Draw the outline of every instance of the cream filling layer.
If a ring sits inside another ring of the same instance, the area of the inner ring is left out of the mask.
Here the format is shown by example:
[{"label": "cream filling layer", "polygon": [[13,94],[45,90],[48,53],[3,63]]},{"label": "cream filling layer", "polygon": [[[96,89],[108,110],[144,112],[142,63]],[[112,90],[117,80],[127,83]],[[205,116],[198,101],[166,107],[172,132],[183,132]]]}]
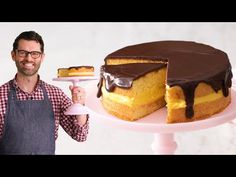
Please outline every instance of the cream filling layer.
[{"label": "cream filling layer", "polygon": [[68,76],[92,76],[95,74],[92,72],[86,72],[82,71],[84,72],[68,72]]},{"label": "cream filling layer", "polygon": [[[194,105],[200,104],[208,102],[211,102],[223,97],[223,94],[222,90],[220,90],[216,93],[214,92],[204,96],[195,98],[194,101]],[[177,99],[168,99],[167,106],[170,109],[177,109],[184,108],[186,107],[186,103],[185,100]]]},{"label": "cream filling layer", "polygon": [[103,86],[102,88],[102,94],[104,99],[108,98],[113,101],[117,103],[126,105],[130,107],[139,106],[145,104],[151,103],[159,99],[165,95],[165,87],[160,87],[157,91],[156,89],[152,89],[147,92],[142,92],[137,95],[130,97],[118,94],[113,92],[108,92]]},{"label": "cream filling layer", "polygon": [[[155,101],[159,99],[165,95],[165,88],[161,88],[157,91],[158,90],[151,90],[147,93],[143,92],[138,95],[137,95],[134,97],[130,97],[114,93],[115,92],[109,92],[103,87],[102,86],[102,90],[103,96],[104,98],[108,98],[113,101],[117,103],[126,105],[130,107],[144,105],[142,104],[147,104]],[[214,92],[210,94],[200,97],[194,99],[194,105],[210,102],[214,101],[223,97],[223,93],[222,90],[220,90],[216,93]],[[179,99],[168,99],[167,106],[170,109],[177,109],[184,108],[186,107],[186,103],[185,100]]]}]

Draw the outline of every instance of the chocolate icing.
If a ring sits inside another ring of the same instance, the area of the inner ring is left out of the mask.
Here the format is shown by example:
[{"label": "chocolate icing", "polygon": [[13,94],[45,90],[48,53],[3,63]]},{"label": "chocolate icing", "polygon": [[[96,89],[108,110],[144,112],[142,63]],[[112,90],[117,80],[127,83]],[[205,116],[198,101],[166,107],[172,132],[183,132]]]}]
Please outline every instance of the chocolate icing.
[{"label": "chocolate icing", "polygon": [[[231,65],[228,58],[227,54],[224,52],[208,45],[203,44],[189,41],[160,41],[156,42],[144,43],[125,47],[114,52],[108,55],[105,59],[105,64],[107,64],[107,60],[114,59],[145,59],[156,62],[157,61],[168,62],[167,71],[167,84],[171,87],[176,86],[180,86],[183,90],[187,107],[186,108],[186,117],[190,118],[194,116],[193,106],[194,102],[194,93],[196,88],[200,82],[208,83],[216,92],[221,89],[225,97],[229,94],[228,88],[232,87],[231,86],[231,80],[233,76],[231,70]],[[119,65],[117,65],[116,70],[110,69],[109,72],[115,74],[118,81],[119,69]],[[101,96],[101,92],[102,78],[99,83],[99,87],[97,97]],[[114,82],[110,82],[105,78],[107,84],[113,84],[107,87],[115,87]],[[130,67],[129,73],[132,73],[136,69],[135,65],[131,64],[135,67]],[[101,72],[101,76],[102,75],[107,72],[104,70],[105,72]],[[122,79],[124,79],[124,75]]]}]

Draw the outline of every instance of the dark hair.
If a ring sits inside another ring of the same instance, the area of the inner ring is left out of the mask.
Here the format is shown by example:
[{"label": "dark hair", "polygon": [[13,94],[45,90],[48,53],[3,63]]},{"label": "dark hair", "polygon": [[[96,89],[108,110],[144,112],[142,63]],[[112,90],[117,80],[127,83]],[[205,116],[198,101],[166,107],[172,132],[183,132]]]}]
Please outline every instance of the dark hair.
[{"label": "dark hair", "polygon": [[42,53],[44,53],[44,43],[42,38],[39,34],[34,31],[25,31],[18,35],[13,44],[13,51],[15,51],[18,47],[18,43],[20,39],[29,40],[33,40],[40,43],[40,48]]}]

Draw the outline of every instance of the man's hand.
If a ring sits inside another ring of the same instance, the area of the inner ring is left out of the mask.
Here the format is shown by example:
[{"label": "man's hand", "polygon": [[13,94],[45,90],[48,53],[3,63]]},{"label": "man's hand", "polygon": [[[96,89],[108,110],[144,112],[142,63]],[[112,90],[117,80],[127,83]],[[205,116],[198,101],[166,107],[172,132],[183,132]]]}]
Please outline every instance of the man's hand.
[{"label": "man's hand", "polygon": [[[79,103],[83,105],[85,105],[86,94],[84,89],[78,86],[72,87],[74,86],[69,86],[70,91],[71,89],[72,99],[73,103]],[[76,115],[77,121],[77,123],[81,126],[83,126],[87,121],[87,115]]]},{"label": "man's hand", "polygon": [[79,104],[85,105],[86,94],[84,89],[78,86],[72,87],[74,86],[69,86],[69,88],[71,91],[72,99],[73,103],[81,103]]}]

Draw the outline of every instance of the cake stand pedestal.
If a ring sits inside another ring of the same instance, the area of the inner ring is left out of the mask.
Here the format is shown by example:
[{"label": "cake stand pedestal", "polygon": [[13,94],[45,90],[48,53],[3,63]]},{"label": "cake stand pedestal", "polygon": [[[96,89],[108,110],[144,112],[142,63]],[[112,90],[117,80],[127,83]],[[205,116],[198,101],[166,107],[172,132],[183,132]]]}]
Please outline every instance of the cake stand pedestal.
[{"label": "cake stand pedestal", "polygon": [[172,133],[154,133],[154,140],[151,145],[152,151],[153,149],[154,154],[174,154],[175,151],[177,147],[177,144],[174,139],[174,134]]},{"label": "cake stand pedestal", "polygon": [[[79,103],[74,103],[66,110],[65,115],[78,115],[89,114],[91,112],[89,108]],[[78,86],[79,86],[79,82],[86,81],[94,80],[98,80],[98,77],[90,76],[83,76],[79,77],[67,77],[53,78],[53,81],[63,81],[72,82],[73,86],[73,87]]]},{"label": "cake stand pedestal", "polygon": [[231,103],[225,110],[220,113],[214,115],[207,119],[192,122],[178,123],[168,124],[165,122],[167,111],[165,107],[156,111],[149,115],[139,120],[133,122],[121,120],[114,116],[108,113],[103,107],[100,101],[96,96],[97,90],[97,82],[92,81],[87,86],[86,90],[88,95],[86,105],[90,108],[91,112],[90,116],[95,118],[92,120],[96,120],[101,123],[108,125],[109,127],[120,128],[133,131],[145,132],[149,132],[154,134],[154,139],[151,144],[151,148],[155,154],[174,154],[178,146],[174,139],[174,133],[179,132],[199,130],[217,126],[224,123],[229,123],[236,118],[236,88],[234,84],[231,90],[232,98]]}]

